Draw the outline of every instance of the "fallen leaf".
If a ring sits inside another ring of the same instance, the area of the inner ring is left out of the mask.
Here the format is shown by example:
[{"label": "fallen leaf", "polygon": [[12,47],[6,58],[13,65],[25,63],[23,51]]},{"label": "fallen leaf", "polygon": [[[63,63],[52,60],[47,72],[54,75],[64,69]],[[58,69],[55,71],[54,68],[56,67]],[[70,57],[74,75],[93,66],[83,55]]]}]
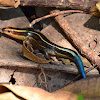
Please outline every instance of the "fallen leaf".
[{"label": "fallen leaf", "polygon": [[9,6],[17,8],[19,6],[20,2],[20,0],[15,1],[17,0],[0,0],[0,5]]},{"label": "fallen leaf", "polygon": [[100,17],[100,2],[99,2],[95,5],[97,6],[92,7],[90,11],[92,15],[99,17]]},{"label": "fallen leaf", "polygon": [[100,3],[99,1],[96,5],[96,6],[100,13]]},{"label": "fallen leaf", "polygon": [[[73,93],[66,91],[58,91],[50,93],[40,88],[32,87],[23,86],[13,85],[2,84],[1,86],[0,84],[0,93],[1,91],[0,98],[2,100],[59,100],[57,99],[62,100],[82,100],[84,99],[79,99],[80,97],[80,95],[77,95]],[[82,96],[81,98],[83,98]]]},{"label": "fallen leaf", "polygon": [[35,62],[40,63],[48,63],[52,61],[53,60],[50,60],[42,59],[36,56],[35,54],[28,50],[25,44],[26,42],[24,40],[23,45],[23,56]]}]

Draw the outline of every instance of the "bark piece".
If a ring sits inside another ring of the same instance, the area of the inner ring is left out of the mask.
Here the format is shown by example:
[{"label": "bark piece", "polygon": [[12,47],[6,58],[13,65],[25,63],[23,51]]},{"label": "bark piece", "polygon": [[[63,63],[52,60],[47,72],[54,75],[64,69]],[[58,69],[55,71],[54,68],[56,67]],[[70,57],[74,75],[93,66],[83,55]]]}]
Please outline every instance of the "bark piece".
[{"label": "bark piece", "polygon": [[36,0],[38,1],[34,0],[21,0],[21,5],[36,6],[52,7],[61,8],[68,8],[75,9],[84,10],[88,10],[92,7],[96,5],[95,4],[99,1],[97,0]]}]

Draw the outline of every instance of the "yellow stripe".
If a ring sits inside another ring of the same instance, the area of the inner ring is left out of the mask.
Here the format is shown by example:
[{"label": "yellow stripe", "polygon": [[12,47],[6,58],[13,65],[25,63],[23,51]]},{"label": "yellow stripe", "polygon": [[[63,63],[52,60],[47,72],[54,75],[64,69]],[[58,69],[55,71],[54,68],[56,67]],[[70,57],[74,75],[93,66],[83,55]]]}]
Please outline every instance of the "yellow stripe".
[{"label": "yellow stripe", "polygon": [[9,30],[17,32],[27,32],[27,30],[21,30],[11,29],[7,29]]},{"label": "yellow stripe", "polygon": [[[47,48],[43,46],[38,43],[35,39],[31,37],[34,42],[35,40],[38,44],[40,46],[44,48]],[[27,36],[26,38],[28,38]],[[30,37],[29,36],[29,38],[30,38]]]},{"label": "yellow stripe", "polygon": [[73,54],[74,57],[76,55],[73,51],[69,50],[66,48],[66,49],[58,47],[49,43],[42,38],[41,35],[38,34],[38,33],[31,31],[29,31],[29,32],[37,34],[41,39],[43,41],[47,44],[57,48],[63,51],[69,52],[69,53]]}]

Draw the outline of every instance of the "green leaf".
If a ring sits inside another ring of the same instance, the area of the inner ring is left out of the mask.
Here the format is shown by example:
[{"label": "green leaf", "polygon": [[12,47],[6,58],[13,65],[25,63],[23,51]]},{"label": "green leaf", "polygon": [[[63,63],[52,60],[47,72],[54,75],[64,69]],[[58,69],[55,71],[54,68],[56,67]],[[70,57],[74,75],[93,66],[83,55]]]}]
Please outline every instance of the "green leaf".
[{"label": "green leaf", "polygon": [[84,100],[82,95],[80,94],[78,94],[78,99],[76,100]]}]

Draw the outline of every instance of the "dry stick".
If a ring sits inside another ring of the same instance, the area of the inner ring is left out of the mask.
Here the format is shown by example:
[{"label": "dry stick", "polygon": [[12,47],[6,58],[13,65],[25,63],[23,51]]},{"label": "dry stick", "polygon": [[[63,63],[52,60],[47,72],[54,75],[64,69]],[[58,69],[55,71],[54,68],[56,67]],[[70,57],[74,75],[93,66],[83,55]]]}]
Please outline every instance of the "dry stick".
[{"label": "dry stick", "polygon": [[[40,86],[41,86],[43,82],[45,84],[46,91],[47,89],[50,93],[51,91],[51,90],[48,83],[47,82],[47,76],[46,78],[47,75],[45,73],[43,68],[42,68],[43,67],[39,65],[40,69],[41,68],[41,72],[38,77],[40,81]],[[43,74],[44,80],[45,81],[43,81],[42,76]]]},{"label": "dry stick", "polygon": [[79,13],[83,13],[83,11],[77,10],[69,10],[65,11],[62,11],[50,14],[37,19],[36,19],[31,22],[32,23],[28,25],[31,27],[36,23],[44,19],[46,19],[50,17],[55,17],[53,16],[61,15],[67,13],[71,13],[75,12]]},{"label": "dry stick", "polygon": [[[100,57],[98,56],[99,54],[98,53],[93,51],[88,47],[87,47],[85,43],[78,35],[70,26],[66,20],[63,16],[64,15],[58,15],[60,16],[56,16],[55,19],[59,25],[61,27],[68,38],[70,41],[71,39],[71,41],[78,49],[81,53],[82,54],[92,63],[95,64],[97,64],[98,67],[100,67],[100,63],[97,62],[100,62]],[[53,14],[59,12],[59,10],[55,10],[50,12],[53,13]]]}]

